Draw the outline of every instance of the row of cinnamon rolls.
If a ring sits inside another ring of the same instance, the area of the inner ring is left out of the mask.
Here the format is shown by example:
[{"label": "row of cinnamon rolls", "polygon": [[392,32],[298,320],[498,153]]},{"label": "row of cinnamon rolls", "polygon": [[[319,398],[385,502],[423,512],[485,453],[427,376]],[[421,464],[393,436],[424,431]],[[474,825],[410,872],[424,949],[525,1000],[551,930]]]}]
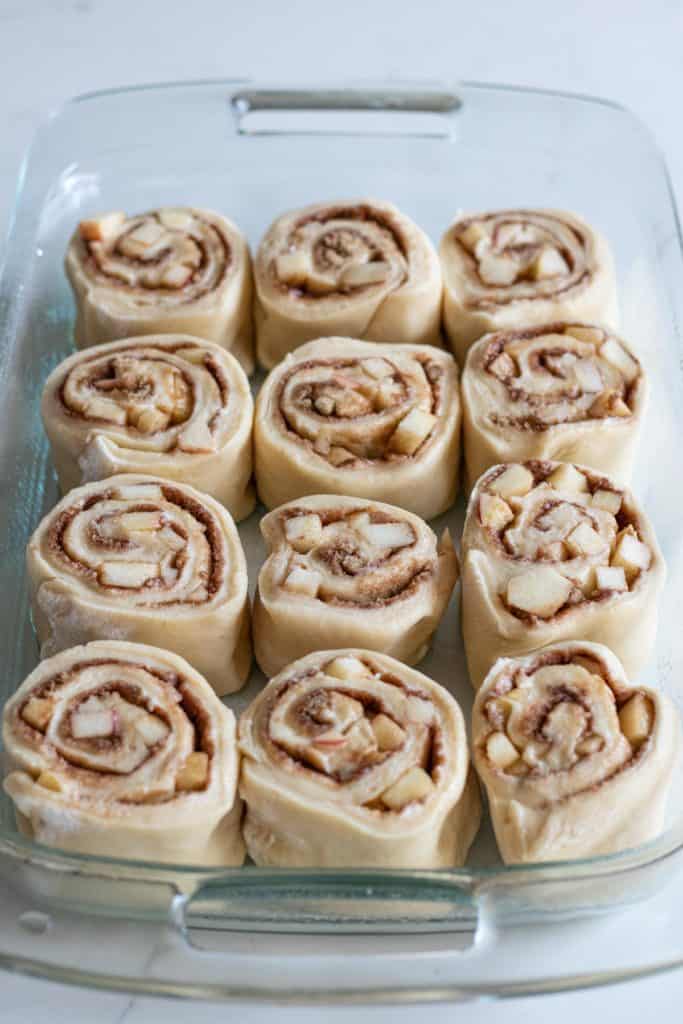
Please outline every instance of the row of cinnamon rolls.
[{"label": "row of cinnamon rolls", "polygon": [[259,363],[268,370],[304,343],[322,336],[343,335],[380,342],[439,345],[445,334],[461,366],[472,343],[487,333],[561,320],[598,321],[615,326],[617,312],[614,264],[607,243],[594,229],[574,214],[550,210],[511,210],[459,216],[443,235],[438,253],[423,230],[391,203],[365,199],[320,203],[285,213],[272,224],[259,245],[253,267],[247,241],[238,228],[225,217],[205,209],[165,207],[130,217],[119,211],[82,221],[67,248],[66,269],[77,305],[75,339],[79,348],[140,334],[187,333],[216,342],[235,356],[248,374],[254,369],[254,342]]},{"label": "row of cinnamon rolls", "polygon": [[236,722],[201,675],[185,660],[161,648],[114,640],[77,646],[41,662],[4,708],[3,735],[10,770],[4,785],[14,803],[19,829],[32,839],[73,852],[200,865],[240,865],[247,852],[258,865],[284,867],[375,867],[431,869],[462,865],[480,825],[481,806],[475,771],[483,782],[501,855],[508,864],[558,860],[608,853],[636,845],[660,834],[679,749],[679,726],[672,702],[656,690],[630,684],[618,659],[602,644],[567,640],[522,657],[497,660],[477,696],[472,717],[472,768],[463,714],[448,690],[385,654],[350,648],[313,653],[291,664],[271,680]]},{"label": "row of cinnamon rolls", "polygon": [[[29,544],[28,564],[34,620],[45,659],[5,708],[5,743],[14,769],[5,781],[24,831],[45,843],[99,853],[235,864],[247,848],[258,864],[440,867],[463,862],[481,814],[460,710],[448,691],[406,665],[421,661],[450,599],[458,574],[458,559],[447,532],[439,541],[426,523],[404,509],[367,499],[320,495],[292,501],[268,514],[261,525],[270,553],[259,575],[252,619],[257,659],[271,681],[245,714],[240,727],[241,792],[248,808],[241,832],[234,719],[216,695],[237,690],[248,676],[251,652],[246,562],[234,521],[219,503],[191,487],[148,476],[125,474],[73,490],[48,514]],[[661,695],[628,682],[651,652],[664,567],[652,528],[630,493],[598,473],[572,464],[536,461],[501,465],[484,474],[471,495],[462,543],[462,623],[472,681],[477,686],[472,743],[475,767],[486,785],[501,852],[506,861],[555,859],[618,849],[658,834],[676,755],[679,731],[674,707]],[[601,786],[606,807],[618,795],[620,803],[599,829],[593,819]]]},{"label": "row of cinnamon rolls", "polygon": [[343,337],[322,338],[302,346],[269,373],[254,404],[246,376],[234,357],[212,343],[185,335],[160,335],[109,342],[70,356],[53,371],[45,386],[41,411],[62,490],[124,472],[147,473],[192,485],[216,498],[240,522],[255,506],[254,476],[261,501],[269,508],[314,493],[334,493],[384,500],[430,519],[448,510],[457,496],[462,443],[467,479],[472,485],[487,468],[503,462],[558,458],[587,465],[627,484],[631,471],[648,388],[643,368],[626,344],[605,328],[581,323],[559,322],[486,336],[471,348],[461,380],[453,356],[432,346],[381,344]]},{"label": "row of cinnamon rolls", "polygon": [[[142,474],[122,474],[72,490],[45,516],[28,543],[27,558],[34,621],[44,657],[89,640],[119,638],[166,647],[193,663],[220,695],[240,690],[250,672],[253,636],[257,662],[268,677],[290,662],[316,650],[347,646],[377,650],[414,665],[425,656],[450,600],[459,574],[458,558],[448,530],[439,538],[421,518],[397,506],[369,499],[327,494],[295,499],[269,512],[260,523],[269,553],[259,572],[252,616],[248,594],[247,560],[233,518],[215,499],[189,486]],[[631,676],[648,660],[654,643],[658,600],[665,578],[664,562],[651,524],[631,493],[606,476],[574,464],[544,461],[498,465],[482,476],[471,494],[462,539],[462,627],[471,680],[477,688],[497,657],[522,654],[557,640],[580,639],[606,643],[620,658]]]}]

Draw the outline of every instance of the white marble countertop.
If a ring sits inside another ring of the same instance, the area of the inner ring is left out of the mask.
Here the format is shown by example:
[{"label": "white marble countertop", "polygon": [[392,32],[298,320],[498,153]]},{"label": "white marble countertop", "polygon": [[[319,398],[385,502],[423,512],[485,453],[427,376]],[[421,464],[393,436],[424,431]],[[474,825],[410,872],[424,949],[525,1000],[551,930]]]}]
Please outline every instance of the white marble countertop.
[{"label": "white marble countertop", "polygon": [[[604,0],[556,5],[538,0],[493,0],[475,5],[458,0],[422,0],[418,5],[387,0],[349,0],[333,5],[314,0],[254,0],[240,6],[225,0],[195,0],[190,4],[159,0],[0,0],[0,239],[8,223],[21,156],[42,115],[76,93],[125,84],[216,77],[251,77],[272,80],[387,77],[420,78],[460,78],[547,87],[608,97],[629,107],[651,127],[669,163],[679,204],[683,206],[683,143],[679,107],[682,82],[683,5],[675,0]],[[683,970],[656,979],[572,995],[520,1000],[504,1004],[480,1003],[458,1008],[290,1009],[192,1004],[89,992],[2,974],[1,1024],[91,1024],[140,1024],[186,1022],[201,1024],[227,1020],[307,1024],[324,1017],[326,1024],[351,1020],[360,1024],[401,1024],[423,1015],[433,1024],[456,1017],[461,1024],[567,1023],[573,1019],[597,1020],[610,1015],[625,1024],[642,1020],[644,1013],[664,1024],[679,1021],[683,990]]]}]

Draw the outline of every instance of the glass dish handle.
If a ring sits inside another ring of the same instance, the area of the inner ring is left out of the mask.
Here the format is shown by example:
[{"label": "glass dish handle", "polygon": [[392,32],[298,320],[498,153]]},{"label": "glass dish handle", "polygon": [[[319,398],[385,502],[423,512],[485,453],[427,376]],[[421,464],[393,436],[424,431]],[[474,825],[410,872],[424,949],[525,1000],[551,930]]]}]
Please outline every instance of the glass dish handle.
[{"label": "glass dish handle", "polygon": [[245,87],[236,90],[229,99],[236,132],[243,135],[292,133],[297,134],[374,134],[420,136],[451,136],[453,129],[453,117],[463,106],[457,89],[445,84],[421,84],[399,85],[376,87],[370,85],[347,88]]}]

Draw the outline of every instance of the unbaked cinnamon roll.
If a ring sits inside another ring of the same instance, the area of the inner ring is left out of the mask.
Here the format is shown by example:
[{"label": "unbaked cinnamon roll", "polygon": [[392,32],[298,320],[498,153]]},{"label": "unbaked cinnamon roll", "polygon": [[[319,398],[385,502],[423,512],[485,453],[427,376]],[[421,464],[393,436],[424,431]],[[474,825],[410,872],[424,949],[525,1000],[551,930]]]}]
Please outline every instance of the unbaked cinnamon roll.
[{"label": "unbaked cinnamon roll", "polygon": [[339,334],[394,344],[401,342],[439,344],[442,286],[439,260],[433,245],[420,228],[390,203],[368,200],[320,203],[284,214],[273,223],[261,243],[255,261],[255,322],[258,361],[269,370],[297,346],[318,337]]},{"label": "unbaked cinnamon roll", "polygon": [[599,321],[616,326],[617,318],[616,282],[612,256],[607,242],[591,227],[576,215],[556,210],[506,210],[459,216],[445,233],[439,246],[444,283],[444,327],[459,363],[463,366],[469,345],[489,332],[525,327],[561,320]]},{"label": "unbaked cinnamon roll", "polygon": [[438,544],[435,534],[420,518],[394,506],[352,498],[320,495],[297,500],[272,511],[260,523],[270,553],[260,572],[254,606],[254,644],[257,661],[266,675],[271,676],[293,661],[313,651],[344,646],[362,647],[388,654],[412,665],[426,655],[432,636],[445,611],[458,575],[457,556],[447,530]]},{"label": "unbaked cinnamon roll", "polygon": [[235,358],[215,344],[183,335],[158,335],[107,343],[66,358],[51,374],[43,391],[42,414],[61,488],[64,493],[77,485],[125,472],[151,472],[156,476],[189,484],[220,500],[238,521],[249,515],[256,501],[251,483],[253,403],[247,377]]},{"label": "unbaked cinnamon roll", "polygon": [[616,852],[655,838],[663,829],[666,803],[679,754],[680,721],[673,702],[654,689],[631,685],[617,657],[604,645],[577,641],[555,644],[518,659],[500,659],[489,674],[476,699],[473,715],[473,760],[488,793],[489,807],[500,852],[506,863],[572,859]]},{"label": "unbaked cinnamon roll", "polygon": [[85,641],[98,639],[129,640],[167,648],[188,660],[221,695],[239,689],[247,679],[251,658],[246,561],[236,528],[228,512],[213,499],[187,486],[148,476],[127,473],[72,490],[41,522],[28,544],[27,559],[34,622],[43,658]]},{"label": "unbaked cinnamon roll", "polygon": [[185,333],[216,342],[235,356],[248,374],[253,371],[252,280],[251,259],[245,237],[231,221],[216,213],[204,209],[167,207],[132,216],[117,211],[82,221],[71,240],[66,254],[65,269],[73,290],[76,306],[75,342],[79,348],[142,334]]},{"label": "unbaked cinnamon roll", "polygon": [[462,540],[462,622],[465,647],[472,683],[478,686],[498,656],[517,656],[554,641],[579,638],[604,643],[618,655],[630,677],[635,675],[651,654],[656,630],[658,598],[665,579],[664,562],[651,525],[631,493],[595,471],[568,463],[532,461],[496,466],[480,478],[470,498]]},{"label": "unbaked cinnamon roll", "polygon": [[239,745],[243,756],[240,791],[247,807],[243,832],[249,854],[261,866],[436,868],[462,864],[480,823],[479,791],[470,768],[464,719],[455,699],[441,686],[388,656],[355,649],[313,653],[289,666],[270,682],[239,719]]},{"label": "unbaked cinnamon roll", "polygon": [[627,483],[630,478],[646,402],[647,384],[642,365],[622,340],[605,328],[587,324],[558,322],[535,327],[495,333],[476,342],[469,351],[462,378],[464,446],[467,476],[472,483],[489,467],[503,462],[553,458],[585,464]]},{"label": "unbaked cinnamon roll", "polygon": [[4,706],[3,739],[9,770],[3,785],[14,803],[19,831],[38,842],[79,853],[204,865],[240,865],[245,855],[240,831],[241,803],[237,795],[238,761],[234,715],[219,700],[206,681],[183,659],[159,648],[117,641],[99,641],[67,650],[40,663]]},{"label": "unbaked cinnamon roll", "polygon": [[269,509],[309,494],[344,494],[396,504],[428,520],[448,509],[455,499],[459,471],[461,419],[457,367],[451,355],[430,346],[387,346],[346,338],[325,338],[303,346],[270,373],[257,398],[254,433],[257,488],[262,501]]}]

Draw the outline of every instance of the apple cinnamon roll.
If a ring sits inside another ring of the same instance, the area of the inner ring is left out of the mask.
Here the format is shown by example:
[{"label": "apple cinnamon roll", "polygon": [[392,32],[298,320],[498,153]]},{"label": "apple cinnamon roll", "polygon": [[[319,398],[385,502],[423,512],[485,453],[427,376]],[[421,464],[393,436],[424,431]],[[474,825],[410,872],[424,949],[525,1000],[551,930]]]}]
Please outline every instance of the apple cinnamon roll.
[{"label": "apple cinnamon roll", "polygon": [[598,232],[577,216],[564,211],[521,209],[462,215],[457,218],[441,239],[440,254],[444,283],[444,328],[461,367],[472,343],[491,331],[507,330],[562,320],[595,320],[617,326],[616,280],[612,255],[607,243]]},{"label": "apple cinnamon roll", "polygon": [[156,476],[189,484],[220,500],[238,521],[251,514],[256,498],[251,484],[253,403],[246,375],[235,358],[219,346],[184,335],[158,335],[107,343],[66,358],[50,375],[43,391],[42,415],[62,493],[81,484],[125,472],[151,472]]},{"label": "apple cinnamon roll", "polygon": [[436,868],[462,864],[480,823],[480,794],[470,767],[464,719],[455,699],[441,686],[386,655],[351,649],[313,653],[289,666],[273,679],[240,717],[238,733],[242,760],[240,791],[247,808],[243,831],[248,852],[258,865],[269,866]]},{"label": "apple cinnamon roll", "polygon": [[440,344],[442,281],[438,257],[432,244],[420,228],[390,203],[368,200],[320,203],[284,214],[272,224],[261,243],[255,259],[255,324],[258,361],[268,370],[298,346],[317,337],[340,334],[381,342]]},{"label": "apple cinnamon roll", "polygon": [[241,865],[245,853],[240,831],[241,803],[237,795],[238,763],[235,719],[200,674],[178,655],[149,646],[116,641],[99,641],[67,650],[41,662],[4,706],[3,739],[9,770],[3,786],[14,803],[19,831],[38,842],[79,853],[201,865]]},{"label": "apple cinnamon roll", "polygon": [[75,342],[78,348],[138,335],[169,333],[185,333],[214,342],[233,353],[248,374],[253,371],[252,279],[251,258],[245,237],[229,219],[204,209],[167,207],[131,216],[117,211],[81,221],[69,244],[64,265],[76,302]]},{"label": "apple cinnamon roll", "polygon": [[458,575],[457,556],[447,530],[439,543],[433,531],[421,519],[394,506],[351,498],[320,495],[297,500],[272,511],[260,523],[270,553],[260,572],[253,611],[254,646],[257,661],[265,674],[271,677],[291,662],[316,650],[347,646],[361,647],[391,655],[408,664],[418,663],[427,652],[432,636],[444,614]]},{"label": "apple cinnamon roll", "polygon": [[593,470],[567,463],[531,461],[494,467],[479,480],[470,498],[462,540],[462,623],[465,648],[472,682],[477,687],[498,657],[520,655],[552,642],[579,638],[603,643],[616,653],[630,676],[634,676],[650,656],[655,638],[658,600],[665,578],[665,566],[653,529],[631,493]]},{"label": "apple cinnamon roll", "polygon": [[68,493],[38,526],[27,547],[27,562],[34,624],[44,658],[80,643],[98,639],[127,640],[164,647],[187,659],[197,671],[206,677],[219,695],[239,690],[248,676],[251,660],[246,560],[234,522],[227,511],[213,499],[190,487],[148,476],[129,474],[86,485]]},{"label": "apple cinnamon roll", "polygon": [[492,334],[475,343],[469,351],[462,378],[464,451],[468,479],[473,482],[488,468],[499,463],[536,459],[557,459],[585,464],[627,483],[631,475],[639,433],[646,405],[647,383],[643,367],[624,342],[607,329],[588,324],[559,322]]},{"label": "apple cinnamon roll", "polygon": [[304,345],[270,373],[257,398],[254,434],[257,490],[268,509],[311,494],[343,494],[395,504],[428,520],[452,506],[457,490],[460,453],[460,407],[457,366],[449,354],[430,346],[388,346],[346,338],[326,338]]},{"label": "apple cinnamon roll", "polygon": [[495,664],[477,696],[473,713],[473,759],[486,790],[499,850],[506,863],[573,859],[617,852],[655,838],[663,829],[666,803],[679,754],[680,721],[673,702],[655,689],[631,685],[617,657],[603,645],[581,641],[557,643],[519,659],[502,659]]}]

